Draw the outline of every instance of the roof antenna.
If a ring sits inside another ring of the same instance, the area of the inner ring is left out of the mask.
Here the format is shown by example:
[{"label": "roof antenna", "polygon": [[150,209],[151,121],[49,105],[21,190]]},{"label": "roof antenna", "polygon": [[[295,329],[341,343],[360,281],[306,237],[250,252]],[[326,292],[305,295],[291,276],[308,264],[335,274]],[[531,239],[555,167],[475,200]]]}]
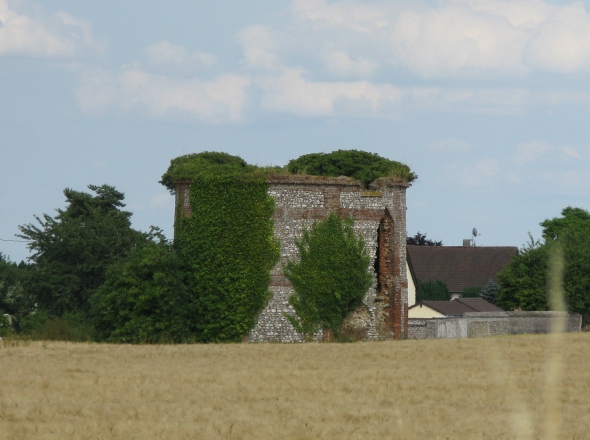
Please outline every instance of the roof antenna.
[{"label": "roof antenna", "polygon": [[482,234],[478,234],[478,232],[476,228],[473,228],[472,233],[473,238],[472,239],[472,246],[475,247],[476,245],[476,237]]}]

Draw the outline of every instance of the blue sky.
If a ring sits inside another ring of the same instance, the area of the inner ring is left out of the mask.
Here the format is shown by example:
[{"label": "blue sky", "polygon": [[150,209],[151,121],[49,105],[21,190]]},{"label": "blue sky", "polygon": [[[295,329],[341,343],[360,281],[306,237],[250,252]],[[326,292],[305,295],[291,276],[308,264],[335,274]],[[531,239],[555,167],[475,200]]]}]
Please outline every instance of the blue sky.
[{"label": "blue sky", "polygon": [[409,164],[420,177],[408,191],[407,230],[412,235],[419,231],[448,245],[461,245],[474,226],[479,230],[478,246],[523,245],[529,234],[540,237],[539,221],[557,216],[568,205],[590,209],[590,2],[535,0],[358,0],[156,1],[0,0],[0,251],[16,262],[29,256],[25,243],[15,242],[19,225],[35,222],[33,215],[52,214],[64,205],[63,188],[85,190],[88,184],[109,184],[124,192],[135,228],[146,230],[156,224],[172,237],[173,198],[158,181],[172,158],[192,152],[221,151],[239,155],[250,163],[283,165],[302,154],[355,148],[368,151]]}]

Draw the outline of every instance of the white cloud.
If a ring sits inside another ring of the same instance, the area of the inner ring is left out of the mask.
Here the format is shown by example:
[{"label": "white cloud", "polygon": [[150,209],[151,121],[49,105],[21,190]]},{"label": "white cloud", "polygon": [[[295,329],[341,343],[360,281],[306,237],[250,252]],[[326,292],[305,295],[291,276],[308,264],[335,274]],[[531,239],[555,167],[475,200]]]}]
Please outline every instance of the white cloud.
[{"label": "white cloud", "polygon": [[325,62],[329,71],[339,76],[348,77],[371,77],[378,67],[378,63],[369,59],[363,58],[352,60],[346,51],[332,51],[325,55]]},{"label": "white cloud", "polygon": [[186,64],[192,64],[196,63],[205,68],[209,68],[215,65],[217,61],[215,56],[209,53],[197,51],[190,53],[183,46],[171,44],[170,42],[164,40],[156,44],[147,47],[144,51],[145,54],[149,63],[155,65],[169,65],[176,66]]},{"label": "white cloud", "polygon": [[552,149],[551,145],[547,142],[543,141],[535,140],[533,141],[523,142],[516,147],[516,153],[513,158],[515,163],[521,166],[532,163],[536,161],[543,156]]},{"label": "white cloud", "polygon": [[344,82],[315,82],[304,78],[304,71],[297,69],[285,69],[280,76],[262,78],[258,85],[263,89],[262,106],[265,110],[272,110],[302,115],[329,116],[341,114],[374,114],[400,100],[402,96],[402,91],[390,85],[385,84],[375,85],[366,81]]},{"label": "white cloud", "polygon": [[448,4],[439,8],[424,11],[408,10],[404,11],[396,17],[391,30],[390,45],[393,62],[427,77],[444,76],[461,72],[470,74],[473,70],[485,73],[489,71],[505,74],[522,74],[526,70],[520,57],[527,43],[526,32],[510,24],[507,20],[488,14],[477,13],[471,9],[461,5]]},{"label": "white cloud", "polygon": [[255,25],[243,29],[237,34],[238,41],[243,47],[247,67],[252,68],[257,68],[272,69],[277,67],[281,64],[276,52],[278,50],[276,40],[276,34],[269,26]]},{"label": "white cloud", "polygon": [[582,158],[580,154],[577,149],[569,145],[563,145],[558,148],[561,152],[565,154],[567,157],[575,159],[580,159]]},{"label": "white cloud", "polygon": [[316,46],[309,45],[309,50],[317,50],[320,46],[325,54],[348,53],[351,47],[357,47],[360,39],[367,50],[364,58],[378,63],[402,67],[425,77],[468,76],[520,76],[534,70],[546,70],[556,72],[590,71],[590,16],[581,2],[563,6],[554,5],[542,0],[445,0],[429,2],[337,0],[329,3],[325,0],[294,0],[292,13],[303,35],[311,41],[315,35]]},{"label": "white cloud", "polygon": [[530,41],[526,55],[531,65],[546,70],[567,73],[590,70],[590,16],[585,9],[583,3],[576,3],[559,9],[538,28],[536,34]]},{"label": "white cloud", "polygon": [[0,56],[17,56],[51,58],[70,58],[75,57],[88,50],[97,50],[98,46],[94,40],[90,26],[86,21],[80,20],[66,13],[60,13],[49,15],[28,16],[20,13],[10,7],[7,0],[0,0]]},{"label": "white cloud", "polygon": [[202,80],[196,77],[179,79],[151,73],[133,65],[125,67],[118,75],[102,71],[93,71],[84,73],[81,85],[75,91],[76,99],[86,111],[104,111],[113,106],[127,110],[136,109],[147,109],[153,116],[162,117],[177,113],[188,114],[203,122],[212,123],[236,123],[242,121],[244,108],[247,102],[247,90],[251,80],[245,75],[221,75],[211,80]]}]

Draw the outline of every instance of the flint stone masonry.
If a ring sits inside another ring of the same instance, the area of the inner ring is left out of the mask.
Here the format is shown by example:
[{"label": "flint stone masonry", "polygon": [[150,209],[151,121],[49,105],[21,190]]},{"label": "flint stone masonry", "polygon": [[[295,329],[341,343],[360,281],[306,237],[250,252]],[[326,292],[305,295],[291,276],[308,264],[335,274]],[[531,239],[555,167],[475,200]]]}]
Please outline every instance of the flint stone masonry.
[{"label": "flint stone masonry", "polygon": [[[249,342],[281,342],[286,343],[303,342],[303,338],[284,315],[296,316],[288,300],[293,293],[292,285],[284,275],[282,268],[285,262],[299,258],[295,241],[301,238],[304,230],[310,229],[314,222],[327,218],[332,211],[344,218],[353,218],[355,234],[364,239],[371,263],[367,270],[374,276],[374,282],[365,295],[361,306],[345,320],[345,325],[366,339],[401,339],[405,337],[408,329],[407,311],[408,307],[406,261],[406,190],[409,184],[388,179],[377,179],[368,190],[363,188],[359,181],[346,177],[331,178],[314,176],[282,175],[269,178],[269,194],[275,199],[274,232],[281,244],[280,260],[271,271],[271,282],[269,288],[272,298],[259,316],[256,324],[246,339]],[[191,216],[190,197],[190,181],[177,181],[176,186],[176,197],[177,215]],[[312,338],[319,341],[323,335],[319,332]],[[380,262],[375,265],[376,258]]]},{"label": "flint stone masonry", "polygon": [[530,334],[546,334],[551,332],[554,319],[561,318],[565,320],[565,332],[581,332],[582,317],[578,314],[569,314],[562,312],[475,312],[463,314],[463,317],[438,319],[423,319],[409,320],[408,339],[447,338],[470,338],[505,335]]},{"label": "flint stone masonry", "polygon": [[[275,200],[276,206],[274,220],[275,236],[281,241],[281,259],[271,272],[270,292],[274,295],[267,307],[262,311],[255,326],[246,339],[250,342],[302,342],[303,338],[294,328],[285,315],[296,315],[287,300],[293,293],[293,288],[282,272],[283,263],[299,258],[295,241],[301,238],[304,230],[310,229],[314,222],[327,218],[331,212],[353,219],[355,233],[364,239],[371,262],[367,269],[374,277],[374,282],[364,297],[363,304],[346,319],[346,325],[361,332],[366,339],[403,338],[407,328],[407,286],[405,236],[406,190],[408,185],[404,183],[394,183],[384,180],[376,182],[370,190],[365,190],[358,181],[346,177],[334,178],[311,176],[279,176],[270,179],[269,193]],[[392,248],[381,254],[389,254],[388,260],[380,264],[381,272],[387,272],[392,281],[388,291],[377,292],[379,274],[375,273],[374,264],[377,254],[380,223],[386,216],[389,212],[389,243]],[[321,339],[320,333],[314,339]]]}]

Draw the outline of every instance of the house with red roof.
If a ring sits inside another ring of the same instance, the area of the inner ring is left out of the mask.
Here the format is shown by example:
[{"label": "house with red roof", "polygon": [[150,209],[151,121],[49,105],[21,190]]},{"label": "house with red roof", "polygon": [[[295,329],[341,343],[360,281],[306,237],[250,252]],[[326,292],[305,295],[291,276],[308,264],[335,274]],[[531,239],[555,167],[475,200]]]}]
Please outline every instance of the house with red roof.
[{"label": "house with red roof", "polygon": [[507,265],[518,251],[517,247],[484,247],[462,246],[425,246],[407,245],[408,291],[414,293],[413,295],[409,294],[410,306],[414,304],[411,299],[414,295],[419,281],[424,282],[440,280],[445,283],[451,294],[451,298],[458,298],[465,289],[471,287],[484,287],[491,281],[497,282],[497,275],[500,270]]}]

